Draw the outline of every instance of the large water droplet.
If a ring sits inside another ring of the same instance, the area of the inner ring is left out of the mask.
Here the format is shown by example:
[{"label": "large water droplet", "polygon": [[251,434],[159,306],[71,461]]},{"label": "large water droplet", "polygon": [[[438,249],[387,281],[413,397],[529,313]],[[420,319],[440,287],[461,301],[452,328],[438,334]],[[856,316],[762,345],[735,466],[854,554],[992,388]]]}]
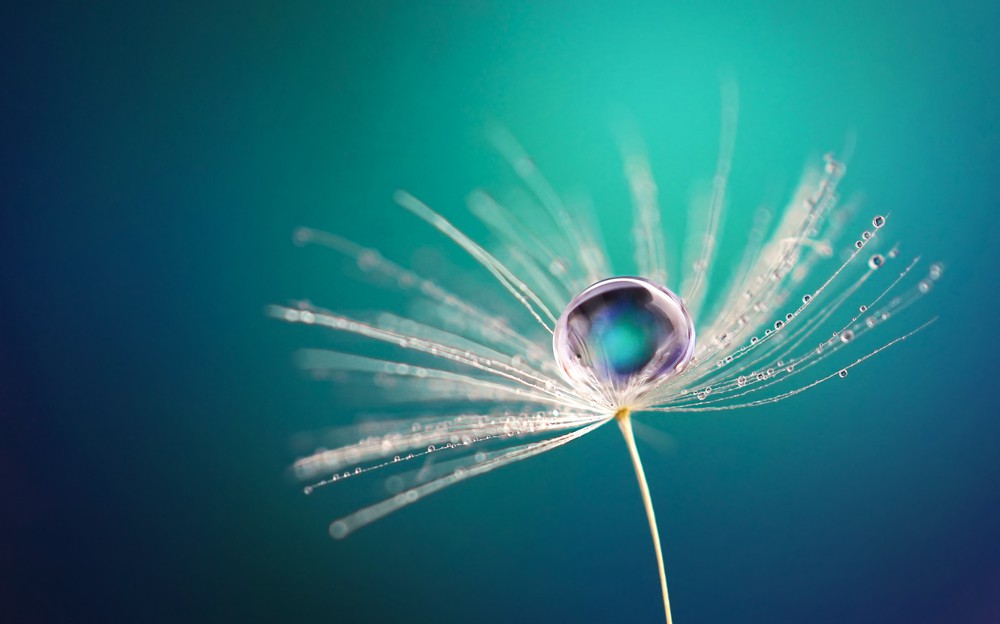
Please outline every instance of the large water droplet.
[{"label": "large water droplet", "polygon": [[573,382],[619,385],[636,379],[645,380],[659,379],[682,370],[692,358],[695,342],[695,332],[692,318],[678,296],[664,287],[638,277],[617,277],[598,282],[575,297],[563,312],[556,325],[553,338],[553,347],[556,360],[562,371]]}]

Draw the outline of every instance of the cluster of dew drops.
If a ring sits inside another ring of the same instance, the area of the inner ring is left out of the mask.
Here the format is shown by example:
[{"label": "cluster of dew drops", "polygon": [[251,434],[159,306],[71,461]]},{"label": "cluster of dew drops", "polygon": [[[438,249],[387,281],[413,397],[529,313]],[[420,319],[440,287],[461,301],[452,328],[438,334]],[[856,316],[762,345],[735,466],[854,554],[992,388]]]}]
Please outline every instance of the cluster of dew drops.
[{"label": "cluster of dew drops", "polygon": [[[736,377],[736,388],[742,388],[755,382],[762,382],[777,376],[783,371],[789,375],[795,371],[796,362],[779,359],[773,365],[763,370]],[[774,322],[773,329],[765,329],[763,336],[754,336],[738,350],[736,357],[746,352],[794,319],[812,302],[813,294],[804,294],[800,307]],[[801,360],[820,355],[829,347],[851,343],[856,338],[856,333],[851,327],[860,317],[855,315],[848,326],[842,330],[833,332],[830,338],[818,344],[811,352],[793,359]],[[943,266],[939,263],[933,263],[929,268],[928,275],[917,283],[917,291],[920,295],[929,293],[934,283],[943,275]],[[888,320],[891,315],[889,308],[899,305],[900,300],[897,296],[885,310],[864,317],[864,326],[868,329],[872,329],[879,323]],[[878,253],[870,255],[867,264],[872,271],[882,268],[887,258],[894,259],[898,256],[898,250],[893,248],[885,255]],[[705,401],[714,391],[710,385],[695,390],[683,390],[681,394],[693,394],[698,401]],[[864,230],[854,244],[855,249],[860,250],[874,237],[873,230]],[[875,231],[885,226],[886,218],[880,214],[871,219]],[[718,369],[734,362],[734,355],[728,355],[715,363]],[[848,377],[848,368],[841,368],[836,375],[842,379]],[[867,305],[859,305],[858,314],[863,315],[869,311]],[[766,310],[766,303],[757,303],[754,309]]]}]

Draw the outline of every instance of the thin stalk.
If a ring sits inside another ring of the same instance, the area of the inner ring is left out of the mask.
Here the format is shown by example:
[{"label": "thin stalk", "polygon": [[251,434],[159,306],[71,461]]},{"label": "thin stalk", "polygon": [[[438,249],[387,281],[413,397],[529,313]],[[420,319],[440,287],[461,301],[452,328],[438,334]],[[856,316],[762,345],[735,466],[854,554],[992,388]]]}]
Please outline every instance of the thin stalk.
[{"label": "thin stalk", "polygon": [[672,624],[672,620],[661,545],[654,509],[644,471],[635,441],[630,418],[630,410],[622,409],[615,416],[629,451],[636,474],[639,486],[652,536],[658,568],[666,619],[666,624]]}]

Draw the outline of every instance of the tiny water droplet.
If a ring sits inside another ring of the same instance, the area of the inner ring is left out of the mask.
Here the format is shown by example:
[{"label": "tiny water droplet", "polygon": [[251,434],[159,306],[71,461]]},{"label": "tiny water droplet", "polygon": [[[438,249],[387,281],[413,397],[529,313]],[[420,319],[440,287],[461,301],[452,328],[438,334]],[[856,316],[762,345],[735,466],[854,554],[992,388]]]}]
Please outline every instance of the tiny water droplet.
[{"label": "tiny water droplet", "polygon": [[838,374],[840,378],[846,378],[848,374],[848,373],[847,369],[841,369]]},{"label": "tiny water droplet", "polygon": [[840,334],[840,339],[844,344],[848,343],[852,341],[855,335],[853,331],[849,329],[847,329]]},{"label": "tiny water droplet", "polygon": [[340,539],[346,536],[348,532],[348,528],[345,522],[341,521],[336,521],[330,525],[329,531],[332,537],[336,539]]},{"label": "tiny water droplet", "polygon": [[871,269],[877,269],[884,264],[884,257],[880,254],[873,254],[867,263]]}]

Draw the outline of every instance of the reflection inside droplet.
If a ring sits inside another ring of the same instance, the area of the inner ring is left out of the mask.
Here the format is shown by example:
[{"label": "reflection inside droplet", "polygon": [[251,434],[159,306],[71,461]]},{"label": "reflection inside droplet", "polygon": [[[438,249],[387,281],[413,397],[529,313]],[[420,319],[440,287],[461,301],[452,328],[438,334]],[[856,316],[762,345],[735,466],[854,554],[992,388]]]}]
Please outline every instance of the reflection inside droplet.
[{"label": "reflection inside droplet", "polygon": [[555,329],[553,342],[556,361],[570,380],[579,382],[609,384],[616,387],[627,383],[657,380],[681,370],[691,359],[695,342],[693,322],[679,297],[667,289],[645,279],[633,277],[617,277],[596,283],[574,298],[560,317]]}]

